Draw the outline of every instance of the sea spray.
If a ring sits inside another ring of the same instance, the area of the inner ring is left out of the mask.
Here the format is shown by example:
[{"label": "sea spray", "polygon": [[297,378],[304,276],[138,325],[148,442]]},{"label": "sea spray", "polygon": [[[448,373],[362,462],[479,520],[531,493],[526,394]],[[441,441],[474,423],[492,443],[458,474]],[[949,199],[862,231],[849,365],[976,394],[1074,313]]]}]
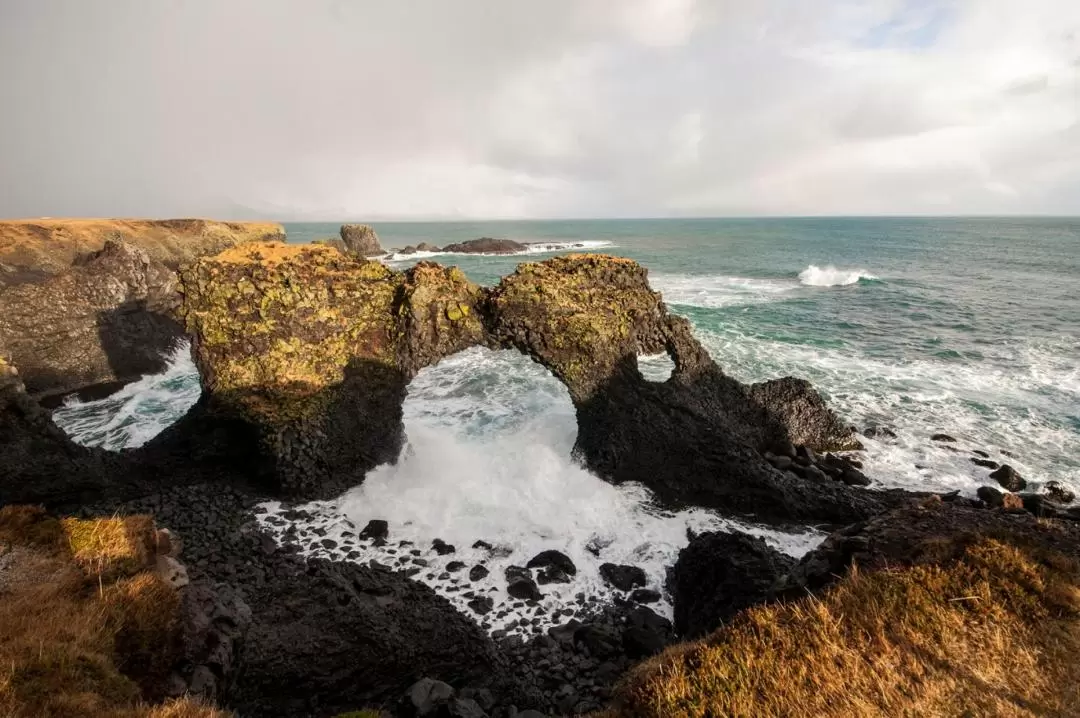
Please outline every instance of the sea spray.
[{"label": "sea spray", "polygon": [[879,278],[863,269],[839,269],[832,265],[821,267],[811,264],[798,275],[801,284],[808,286],[820,287],[843,286],[855,284],[862,280],[875,280]]}]

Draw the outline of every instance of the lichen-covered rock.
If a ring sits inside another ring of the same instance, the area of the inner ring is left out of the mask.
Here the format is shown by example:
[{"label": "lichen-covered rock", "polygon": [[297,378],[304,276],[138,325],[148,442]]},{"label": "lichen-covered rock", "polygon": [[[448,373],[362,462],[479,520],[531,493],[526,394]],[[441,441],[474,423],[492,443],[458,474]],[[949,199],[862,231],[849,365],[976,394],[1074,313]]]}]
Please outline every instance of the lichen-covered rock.
[{"label": "lichen-covered rock", "polygon": [[147,373],[163,371],[166,353],[182,335],[182,328],[173,316],[178,301],[176,274],[144,250],[124,242],[108,240],[100,251],[88,256],[73,267],[37,283],[24,283],[0,290],[0,344],[17,367],[30,394],[39,397],[63,393],[94,384],[132,381]]},{"label": "lichen-covered rock", "polygon": [[355,484],[370,467],[396,459],[402,444],[401,406],[407,384],[419,369],[450,354],[483,341],[484,331],[475,307],[480,290],[459,271],[422,263],[404,273],[321,246],[274,244],[256,247],[240,247],[196,263],[182,273],[186,324],[194,339],[195,355],[213,411],[245,420],[258,428],[269,463],[269,475],[283,494],[326,498]]},{"label": "lichen-covered rock", "polygon": [[9,283],[38,280],[62,272],[77,262],[79,258],[102,249],[108,240],[121,240],[144,250],[150,258],[173,269],[199,257],[218,253],[229,247],[253,241],[283,240],[286,234],[280,224],[267,222],[221,222],[199,219],[149,220],[110,219],[39,219],[35,220],[0,220],[0,263],[9,268]]},{"label": "lichen-covered rock", "polygon": [[[249,422],[262,438],[275,488],[295,497],[328,498],[360,482],[366,469],[395,460],[402,443],[401,406],[407,384],[420,369],[473,345],[518,349],[548,368],[567,388],[576,408],[579,430],[574,453],[591,469],[612,482],[643,482],[668,504],[694,503],[769,520],[804,520],[840,524],[881,512],[903,498],[778,471],[762,455],[770,447],[798,442],[826,449],[854,440],[807,383],[789,379],[749,388],[724,374],[693,335],[689,322],[668,312],[660,296],[648,286],[646,270],[631,260],[595,255],[572,255],[524,265],[487,291],[469,282],[460,270],[423,262],[403,273],[325,247],[276,245],[241,247],[198,262],[182,274],[186,318],[211,409]],[[666,350],[676,366],[668,382],[649,382],[637,370],[637,356]]]},{"label": "lichen-covered rock", "polygon": [[385,251],[381,246],[378,238],[373,228],[368,225],[352,224],[345,224],[340,227],[340,237],[347,251],[362,257],[371,257],[383,255]]}]

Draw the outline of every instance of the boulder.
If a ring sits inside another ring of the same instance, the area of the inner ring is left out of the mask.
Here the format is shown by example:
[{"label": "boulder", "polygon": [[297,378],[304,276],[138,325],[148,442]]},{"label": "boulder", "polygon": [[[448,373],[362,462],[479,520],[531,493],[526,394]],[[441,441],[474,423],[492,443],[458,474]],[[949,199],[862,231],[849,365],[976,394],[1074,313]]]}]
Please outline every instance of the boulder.
[{"label": "boulder", "polygon": [[388,538],[389,532],[389,526],[387,520],[371,519],[360,532],[358,536],[360,540],[384,540]]},{"label": "boulder", "polygon": [[187,585],[181,592],[180,626],[181,632],[180,661],[169,680],[171,691],[169,697],[179,697],[185,694],[192,695],[212,704],[225,704],[240,667],[244,640],[252,622],[251,609],[232,587],[223,584],[215,586],[202,582]]},{"label": "boulder", "polygon": [[1043,485],[1042,490],[1046,497],[1055,502],[1062,504],[1067,504],[1072,503],[1075,499],[1075,493],[1060,482],[1052,480],[1047,482]]},{"label": "boulder", "polygon": [[797,563],[794,559],[768,546],[762,538],[736,532],[710,532],[699,535],[681,550],[669,580],[669,587],[673,595],[675,627],[684,638],[698,637],[711,632],[743,609],[770,600],[775,584]]},{"label": "boulder", "polygon": [[427,242],[420,242],[416,247],[418,251],[433,252],[438,252],[442,251],[439,247],[434,245]]},{"label": "boulder", "polygon": [[343,240],[339,238],[334,237],[330,238],[318,239],[312,241],[312,244],[321,246],[325,246],[333,248],[342,253],[346,253],[348,250]]},{"label": "boulder", "polygon": [[19,370],[29,394],[39,398],[71,392],[88,386],[109,383],[119,385],[165,369],[169,351],[183,338],[183,328],[174,316],[178,301],[176,272],[150,257],[146,250],[120,241],[108,240],[100,250],[41,282],[10,286],[0,292],[0,346]]},{"label": "boulder", "polygon": [[343,224],[340,229],[340,237],[347,251],[360,257],[371,257],[385,255],[385,251],[381,246],[378,238],[373,228],[369,225],[353,224]]},{"label": "boulder", "polygon": [[1002,492],[995,488],[990,486],[980,486],[976,492],[977,497],[988,507],[993,508],[1000,508],[1003,504],[1004,496]]},{"label": "boulder", "polygon": [[528,249],[527,245],[510,240],[484,237],[475,240],[471,240],[459,243],[450,244],[443,247],[442,251],[448,253],[506,254],[514,254],[523,252]]},{"label": "boulder", "polygon": [[1009,491],[1014,492],[1022,491],[1026,488],[1027,483],[1014,468],[1007,464],[1004,464],[994,471],[990,473],[990,478],[996,480],[1001,486]]},{"label": "boulder", "polygon": [[554,567],[558,569],[563,573],[570,576],[576,575],[577,569],[572,560],[565,554],[556,550],[546,550],[533,557],[525,566],[530,569],[537,568],[542,569],[550,567]]},{"label": "boulder", "polygon": [[993,460],[976,457],[969,457],[970,461],[977,466],[994,470],[999,469],[999,464]]},{"label": "boulder", "polygon": [[643,587],[648,582],[644,570],[638,567],[626,565],[618,565],[610,563],[603,563],[599,570],[602,577],[608,584],[621,591],[630,591],[638,587]]},{"label": "boulder", "polygon": [[950,435],[942,433],[936,433],[931,436],[931,441],[949,443],[954,443],[958,440]]},{"label": "boulder", "polygon": [[518,575],[510,579],[507,586],[507,592],[511,597],[523,600],[538,600],[543,596],[536,583],[531,577]]}]

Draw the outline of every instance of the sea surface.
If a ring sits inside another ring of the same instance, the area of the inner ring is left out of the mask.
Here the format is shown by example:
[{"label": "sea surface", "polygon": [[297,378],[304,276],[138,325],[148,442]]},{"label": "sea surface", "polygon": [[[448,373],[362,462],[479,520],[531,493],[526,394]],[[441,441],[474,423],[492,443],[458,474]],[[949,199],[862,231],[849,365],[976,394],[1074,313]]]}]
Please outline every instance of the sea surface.
[{"label": "sea surface", "polygon": [[[534,261],[568,251],[595,251],[632,258],[648,268],[651,283],[674,311],[690,319],[698,336],[724,370],[747,383],[790,374],[810,379],[846,421],[858,428],[888,427],[896,439],[864,439],[866,472],[878,486],[974,493],[990,472],[970,462],[975,449],[1015,468],[1036,488],[1053,479],[1080,493],[1080,219],[849,219],[624,220],[373,224],[387,249],[425,242],[441,245],[487,236],[548,244],[523,256],[391,255],[390,266],[405,267],[423,257],[460,266],[474,281],[492,285],[522,261]],[[471,349],[424,370],[411,384],[404,414],[409,442],[399,463],[375,469],[363,484],[336,501],[314,505],[320,522],[339,529],[375,518],[390,519],[392,536],[422,544],[438,537],[456,544],[463,562],[486,558],[468,548],[477,538],[509,547],[511,554],[490,563],[522,563],[546,547],[564,549],[583,570],[573,584],[550,589],[554,598],[611,593],[595,575],[601,561],[645,566],[652,587],[662,591],[664,573],[686,541],[686,530],[737,525],[705,511],[672,513],[656,510],[641,487],[610,487],[569,460],[577,426],[567,392],[546,370],[516,353]],[[116,448],[141,444],[181,415],[199,395],[198,380],[186,347],[178,347],[165,374],[147,378],[100,402],[67,404],[56,413],[57,422],[81,442]],[[797,556],[822,538],[812,527],[782,531],[739,525]],[[333,236],[339,224],[285,224],[291,243]],[[662,357],[642,359],[643,370],[660,378],[669,368]],[[431,584],[458,600],[433,561]],[[953,445],[929,440],[940,431],[958,439]],[[513,611],[501,622],[485,619],[495,629],[519,618]],[[599,558],[588,549],[604,545]]]}]

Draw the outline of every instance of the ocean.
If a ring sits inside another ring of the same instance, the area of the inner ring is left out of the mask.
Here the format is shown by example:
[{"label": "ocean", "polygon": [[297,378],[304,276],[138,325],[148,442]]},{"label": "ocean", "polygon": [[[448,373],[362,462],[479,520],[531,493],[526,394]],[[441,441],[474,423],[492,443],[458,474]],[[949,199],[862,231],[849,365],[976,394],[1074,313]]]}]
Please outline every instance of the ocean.
[{"label": "ocean", "polygon": [[[865,471],[876,486],[973,493],[989,480],[989,470],[971,463],[975,449],[1017,469],[1036,489],[1051,479],[1080,492],[1080,219],[959,218],[701,219],[421,223],[374,223],[386,249],[425,241],[440,245],[486,236],[555,244],[559,249],[520,256],[435,255],[436,260],[460,266],[474,281],[491,285],[517,265],[567,251],[597,251],[632,258],[648,268],[650,280],[671,308],[692,322],[697,335],[725,371],[747,383],[790,374],[810,379],[841,417],[859,429],[888,427],[896,438],[865,438]],[[574,583],[549,589],[554,606],[582,593],[603,598],[611,593],[595,573],[601,560],[646,567],[652,587],[662,591],[664,573],[686,541],[686,530],[733,527],[756,532],[781,549],[798,556],[822,539],[815,527],[781,529],[747,526],[704,511],[667,512],[654,507],[642,487],[611,487],[570,460],[576,428],[568,393],[546,370],[516,353],[471,349],[424,370],[411,384],[405,410],[408,444],[397,465],[379,467],[345,497],[311,507],[331,535],[376,517],[390,520],[392,536],[420,544],[439,537],[459,546],[458,560],[471,561],[468,547],[478,538],[508,548],[502,562],[522,564],[539,549],[560,548],[582,568]],[[141,444],[177,418],[199,397],[198,378],[186,347],[178,347],[165,374],[146,378],[99,402],[68,403],[55,413],[56,422],[81,443],[117,448]],[[336,235],[339,223],[285,225],[292,243]],[[427,581],[464,606],[448,574],[434,561]],[[502,619],[484,618],[492,631],[522,618],[512,606]],[[642,370],[662,378],[665,358],[646,358]],[[427,256],[396,255],[389,264],[400,268]],[[940,431],[958,439],[953,445],[929,440]],[[657,610],[670,610],[666,595]],[[327,553],[314,543],[310,553]]]}]

